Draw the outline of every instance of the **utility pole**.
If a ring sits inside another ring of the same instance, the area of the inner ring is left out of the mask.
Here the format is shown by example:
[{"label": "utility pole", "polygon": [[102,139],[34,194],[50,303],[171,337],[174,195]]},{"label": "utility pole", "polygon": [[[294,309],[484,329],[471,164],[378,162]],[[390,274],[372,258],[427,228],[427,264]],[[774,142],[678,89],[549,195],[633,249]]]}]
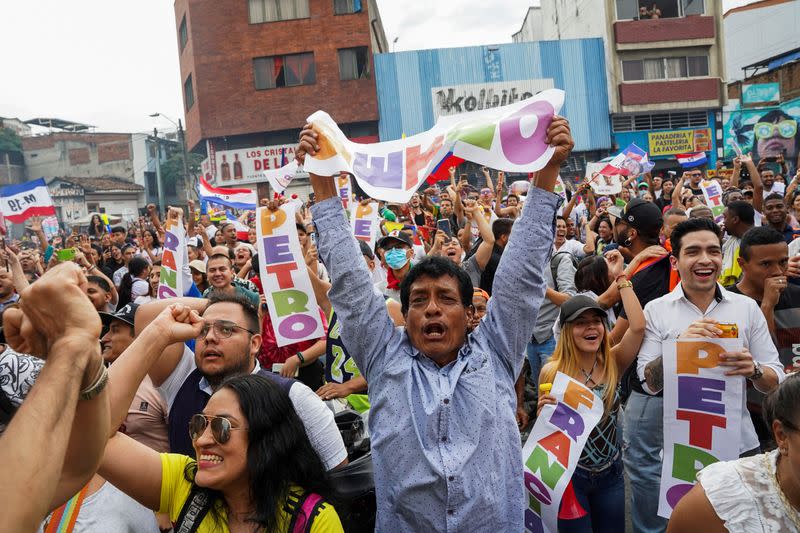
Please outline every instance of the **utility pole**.
[{"label": "utility pole", "polygon": [[191,190],[195,190],[195,184],[190,182],[190,178],[188,164],[188,158],[187,149],[184,132],[181,119],[178,119],[178,134],[182,152],[182,157],[184,180],[184,186],[186,189],[187,200]]},{"label": "utility pole", "polygon": [[160,157],[161,153],[157,130],[158,129],[154,128],[154,139],[156,150],[155,149],[156,157],[156,171],[157,191],[159,207],[159,212],[163,214],[165,213],[165,203],[163,191],[160,162]]}]

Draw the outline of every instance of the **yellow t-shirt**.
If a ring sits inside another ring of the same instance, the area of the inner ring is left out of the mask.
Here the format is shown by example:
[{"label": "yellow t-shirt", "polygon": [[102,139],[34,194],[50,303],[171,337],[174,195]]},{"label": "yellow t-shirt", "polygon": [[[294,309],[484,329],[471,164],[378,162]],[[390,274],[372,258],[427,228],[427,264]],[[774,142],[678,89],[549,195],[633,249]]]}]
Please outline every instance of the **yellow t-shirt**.
[{"label": "yellow t-shirt", "polygon": [[[162,479],[160,505],[159,512],[168,514],[171,521],[176,521],[184,504],[190,495],[192,483],[187,480],[184,473],[186,466],[195,461],[191,458],[185,455],[161,453],[162,467]],[[343,533],[343,529],[337,513],[331,504],[323,503],[312,523],[310,533]],[[217,524],[210,512],[205,516],[196,533],[230,533],[224,509],[220,513],[222,524]],[[290,523],[290,517],[281,506],[279,523],[285,524],[283,532],[288,533],[288,527]],[[301,492],[300,487],[293,487],[296,491]]]}]

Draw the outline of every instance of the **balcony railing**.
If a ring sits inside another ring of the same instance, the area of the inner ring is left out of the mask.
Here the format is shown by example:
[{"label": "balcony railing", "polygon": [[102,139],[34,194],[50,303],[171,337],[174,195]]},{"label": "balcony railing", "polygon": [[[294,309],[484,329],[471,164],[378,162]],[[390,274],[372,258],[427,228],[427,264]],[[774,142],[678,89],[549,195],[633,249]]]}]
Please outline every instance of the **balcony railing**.
[{"label": "balcony railing", "polygon": [[618,21],[614,23],[615,40],[616,44],[631,44],[655,42],[701,39],[714,39],[716,35],[715,21],[713,16],[689,16],[680,18],[667,18]]}]

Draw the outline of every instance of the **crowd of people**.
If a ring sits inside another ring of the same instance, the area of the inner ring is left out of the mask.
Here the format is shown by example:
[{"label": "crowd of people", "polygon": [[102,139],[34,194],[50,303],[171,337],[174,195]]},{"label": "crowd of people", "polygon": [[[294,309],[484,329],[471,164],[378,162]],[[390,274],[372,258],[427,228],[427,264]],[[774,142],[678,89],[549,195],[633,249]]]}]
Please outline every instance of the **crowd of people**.
[{"label": "crowd of people", "polygon": [[[571,480],[581,516],[559,518],[559,531],[621,532],[630,520],[634,531],[800,531],[800,361],[800,174],[788,176],[782,160],[775,167],[740,156],[710,177],[702,166],[681,174],[629,176],[616,195],[595,195],[589,179],[556,194],[560,168],[574,147],[568,121],[555,116],[545,135],[555,154],[535,175],[509,183],[504,173],[482,168],[485,186],[476,187],[450,167],[449,180],[421,188],[406,204],[380,202],[380,233],[373,247],[355,238],[333,178],[310,175],[314,196],[297,213],[296,230],[325,329],[322,337],[279,347],[260,278],[254,212],[242,212],[238,224],[175,208],[161,214],[154,206],[130,226],[108,226],[97,216],[87,229],[47,237],[38,218],[30,218],[27,239],[4,242],[1,249],[0,442],[10,467],[0,489],[2,531],[221,531],[336,532],[352,526],[340,516],[346,506],[331,481],[352,459],[333,414],[345,408],[367,420],[374,477],[376,531],[520,531],[526,528],[521,441],[544,406],[557,401],[548,388],[559,371],[590,387],[603,404],[603,416],[589,436]],[[744,395],[738,460],[708,466],[668,520],[657,515],[663,455],[663,342],[678,338],[719,338],[720,324],[736,324],[744,349],[723,355],[728,376],[737,376]],[[166,224],[186,224],[188,265],[196,297],[157,298]],[[300,164],[319,150],[320,132],[306,125],[295,152]],[[707,205],[700,182],[712,178],[723,192],[724,211],[720,214]],[[261,200],[266,209],[277,210],[286,198]]]}]

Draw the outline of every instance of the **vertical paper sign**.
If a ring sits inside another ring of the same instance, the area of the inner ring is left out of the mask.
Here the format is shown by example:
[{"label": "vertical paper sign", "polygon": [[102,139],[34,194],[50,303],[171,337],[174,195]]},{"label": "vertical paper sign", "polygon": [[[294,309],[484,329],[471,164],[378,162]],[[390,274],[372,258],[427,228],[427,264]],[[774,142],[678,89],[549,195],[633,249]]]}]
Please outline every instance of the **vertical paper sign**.
[{"label": "vertical paper sign", "polygon": [[265,207],[258,208],[256,215],[257,243],[259,256],[260,276],[278,346],[284,346],[305,340],[319,338],[325,334],[320,313],[308,274],[302,251],[297,234],[295,219],[296,204],[289,202],[276,211],[271,211]]},{"label": "vertical paper sign", "polygon": [[743,376],[724,376],[729,367],[719,366],[721,353],[741,351],[742,347],[741,339],[705,339],[666,340],[662,345],[664,382],[663,421],[664,446],[658,515],[668,519],[680,499],[695,485],[697,472],[709,464],[738,458],[741,429]]},{"label": "vertical paper sign", "polygon": [[524,466],[524,484],[528,503],[525,512],[525,528],[528,533],[557,533],[558,512],[562,496],[571,478],[587,439],[590,433],[602,417],[604,409],[602,400],[584,385],[562,373],[557,372],[550,392],[558,401],[556,405],[546,405],[538,418],[522,451]]},{"label": "vertical paper sign", "polygon": [[157,294],[158,299],[174,298],[185,294],[183,270],[185,264],[188,259],[188,251],[186,247],[186,234],[182,218],[168,219],[165,226],[164,249],[162,257],[160,279]]},{"label": "vertical paper sign", "polygon": [[719,223],[722,221],[725,208],[722,201],[722,190],[720,184],[715,181],[709,181],[703,180],[700,185],[703,193],[706,205],[711,209],[715,222]]},{"label": "vertical paper sign", "polygon": [[365,242],[374,250],[379,220],[378,209],[378,202],[370,202],[366,204],[356,203],[353,204],[350,220],[353,233],[356,238]]},{"label": "vertical paper sign", "polygon": [[349,204],[351,197],[351,184],[349,175],[345,174],[340,174],[336,179],[337,194],[341,200],[345,210],[349,210]]},{"label": "vertical paper sign", "polygon": [[54,238],[58,233],[59,229],[59,225],[57,217],[53,216],[42,219],[42,228],[48,240]]}]

